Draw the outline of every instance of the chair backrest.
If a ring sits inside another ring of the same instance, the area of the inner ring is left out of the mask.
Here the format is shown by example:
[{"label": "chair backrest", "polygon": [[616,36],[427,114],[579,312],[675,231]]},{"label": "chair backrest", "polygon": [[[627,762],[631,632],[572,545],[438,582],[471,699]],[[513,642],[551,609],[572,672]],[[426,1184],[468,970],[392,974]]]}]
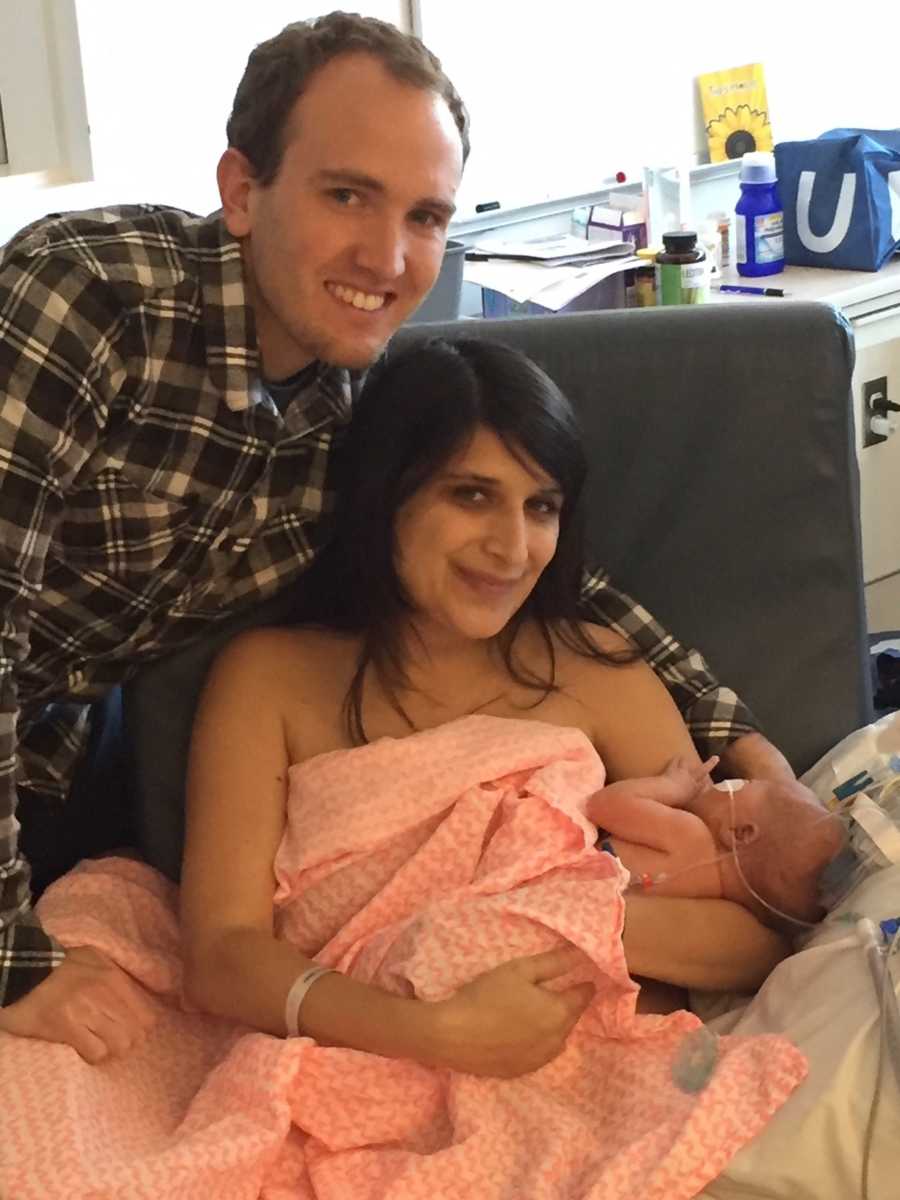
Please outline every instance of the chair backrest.
[{"label": "chair backrest", "polygon": [[[861,571],[857,472],[850,401],[853,348],[848,324],[828,306],[768,300],[727,305],[460,322],[405,328],[395,343],[436,335],[496,337],[522,349],[539,362],[578,406],[591,465],[589,539],[593,559],[609,569],[615,581],[645,604],[674,635],[702,650],[719,679],[737,689],[799,772],[847,733],[871,719]],[[291,601],[278,598],[186,650],[147,668],[124,688],[125,715],[134,761],[133,789],[143,850],[150,861],[177,878],[180,862],[187,749],[196,699],[214,653],[237,629],[280,620]]]}]

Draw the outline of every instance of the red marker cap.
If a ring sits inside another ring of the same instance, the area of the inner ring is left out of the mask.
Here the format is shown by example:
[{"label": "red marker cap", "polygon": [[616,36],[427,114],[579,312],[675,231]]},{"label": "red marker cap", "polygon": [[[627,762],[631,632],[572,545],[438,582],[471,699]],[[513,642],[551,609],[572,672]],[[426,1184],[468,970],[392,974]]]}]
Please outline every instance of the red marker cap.
[{"label": "red marker cap", "polygon": [[615,175],[616,183],[622,183],[626,182],[627,177],[625,172],[621,171],[617,171]]}]

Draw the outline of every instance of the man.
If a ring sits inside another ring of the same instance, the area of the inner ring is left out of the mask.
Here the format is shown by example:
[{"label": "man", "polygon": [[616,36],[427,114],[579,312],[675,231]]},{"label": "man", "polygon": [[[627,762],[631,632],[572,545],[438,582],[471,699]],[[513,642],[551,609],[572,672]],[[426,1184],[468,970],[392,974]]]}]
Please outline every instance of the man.
[{"label": "man", "polygon": [[[95,796],[85,795],[74,767],[85,759],[91,704],[145,661],[187,643],[225,616],[277,592],[302,574],[328,535],[328,467],[362,371],[423,299],[437,277],[468,146],[466,111],[438,63],[420,43],[377,21],[336,13],[311,23],[297,23],[254,51],[238,90],[218,174],[222,211],[207,219],[149,206],[46,218],[14,237],[0,260],[0,611],[0,883],[0,1030],[66,1042],[93,1063],[126,1050],[152,1020],[144,996],[126,975],[92,949],[60,947],[43,933],[31,910],[30,870],[35,893],[96,846],[83,834]],[[785,761],[754,729],[750,714],[644,612],[597,575],[585,591],[586,613],[634,637],[673,691],[705,750],[720,749],[732,774],[790,773]]]}]

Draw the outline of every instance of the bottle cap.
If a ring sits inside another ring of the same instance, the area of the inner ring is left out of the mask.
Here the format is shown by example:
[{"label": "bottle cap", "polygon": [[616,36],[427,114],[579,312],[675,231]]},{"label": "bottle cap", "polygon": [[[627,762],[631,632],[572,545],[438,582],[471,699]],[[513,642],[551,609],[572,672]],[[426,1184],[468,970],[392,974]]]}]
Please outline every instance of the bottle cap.
[{"label": "bottle cap", "polygon": [[676,253],[690,251],[696,248],[697,240],[697,234],[693,231],[675,231],[663,233],[663,241],[666,252]]},{"label": "bottle cap", "polygon": [[741,160],[740,183],[763,184],[776,182],[776,172],[774,154],[767,151],[752,151],[744,154]]},{"label": "bottle cap", "polygon": [[635,251],[635,256],[649,263],[653,263],[659,250],[655,247],[646,247],[644,248],[640,248]]}]

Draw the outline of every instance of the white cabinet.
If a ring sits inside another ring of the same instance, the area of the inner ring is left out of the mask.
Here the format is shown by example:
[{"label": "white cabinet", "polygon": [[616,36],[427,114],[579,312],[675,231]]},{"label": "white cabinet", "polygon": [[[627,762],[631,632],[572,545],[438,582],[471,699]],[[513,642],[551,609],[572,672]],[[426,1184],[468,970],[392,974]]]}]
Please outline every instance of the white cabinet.
[{"label": "white cabinet", "polygon": [[898,428],[883,441],[866,445],[866,427],[869,421],[868,393],[885,391],[888,400],[900,406],[900,300],[898,296],[898,303],[866,316],[853,319],[857,353],[853,383],[860,475],[861,520],[863,533],[863,558],[869,628],[873,630],[900,630],[900,412],[889,411],[889,418]]},{"label": "white cabinet", "polygon": [[[900,305],[894,311],[853,321],[857,352],[857,358],[853,381],[860,474],[864,572],[865,582],[870,585],[900,573],[900,418],[900,413],[889,413],[889,418],[898,428],[882,442],[865,445],[869,413],[865,396],[883,392],[891,402],[900,405]],[[900,608],[898,608],[895,627],[900,627]]]},{"label": "white cabinet", "polygon": [[[887,399],[900,405],[900,259],[896,259],[878,272],[853,272],[791,267],[769,280],[751,281],[783,288],[789,300],[819,301],[834,304],[848,317],[855,335],[856,363],[853,378],[854,413],[860,477],[860,498],[864,577],[870,630],[900,629],[900,412],[890,414],[898,430],[877,444],[866,445],[866,428],[869,416],[865,400],[867,390],[886,388]],[[758,303],[775,303],[761,297]]]},{"label": "white cabinet", "polygon": [[873,276],[855,276],[855,285],[840,288],[830,297],[851,320],[856,344],[856,364],[853,379],[854,408],[860,475],[860,495],[864,574],[869,628],[874,631],[900,629],[900,413],[887,409],[887,422],[896,425],[896,431],[877,443],[871,437],[871,406],[867,399],[872,393],[884,395],[891,403],[900,405],[900,261],[895,261]]}]

